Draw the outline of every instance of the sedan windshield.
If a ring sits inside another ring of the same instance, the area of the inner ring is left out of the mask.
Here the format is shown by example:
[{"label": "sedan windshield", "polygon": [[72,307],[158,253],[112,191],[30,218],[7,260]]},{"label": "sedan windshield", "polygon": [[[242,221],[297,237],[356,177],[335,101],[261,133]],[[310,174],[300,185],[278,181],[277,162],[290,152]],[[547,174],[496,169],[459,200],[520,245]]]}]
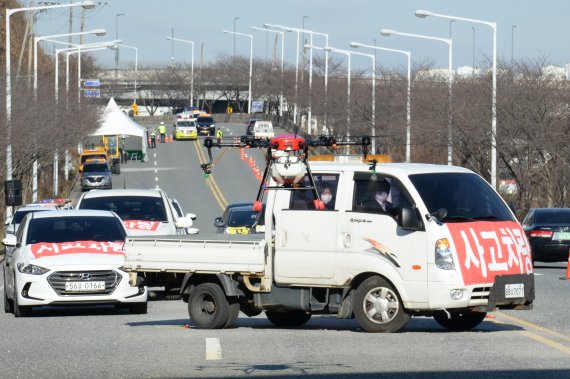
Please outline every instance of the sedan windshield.
[{"label": "sedan windshield", "polygon": [[85,209],[106,210],[113,211],[118,214],[121,219],[128,220],[168,221],[166,212],[162,202],[162,198],[158,197],[144,196],[111,196],[107,197],[96,197],[83,199],[78,208]]},{"label": "sedan windshield", "polygon": [[176,127],[194,127],[195,125],[196,124],[192,121],[181,121],[177,123]]},{"label": "sedan windshield", "polygon": [[257,212],[250,210],[235,210],[230,213],[227,224],[228,227],[251,227],[256,220],[257,216]]},{"label": "sedan windshield", "polygon": [[35,218],[30,220],[27,237],[27,244],[31,244],[43,242],[50,243],[57,243],[79,241],[122,241],[125,237],[125,232],[119,220],[115,217],[81,216],[72,217],[63,217]]},{"label": "sedan windshield", "polygon": [[441,220],[447,222],[455,222],[479,220],[500,221],[514,221],[512,214],[501,199],[483,179],[476,174],[466,173],[432,173],[411,175],[410,178],[431,214],[441,209],[446,210],[446,216]]}]

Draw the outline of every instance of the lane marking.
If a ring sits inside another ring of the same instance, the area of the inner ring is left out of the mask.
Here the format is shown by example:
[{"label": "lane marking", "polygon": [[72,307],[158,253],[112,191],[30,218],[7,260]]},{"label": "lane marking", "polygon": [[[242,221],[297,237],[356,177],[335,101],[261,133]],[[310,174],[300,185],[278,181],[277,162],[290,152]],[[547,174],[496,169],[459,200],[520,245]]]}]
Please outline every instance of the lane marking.
[{"label": "lane marking", "polygon": [[206,360],[221,360],[222,358],[221,344],[219,338],[205,338],[206,346]]},{"label": "lane marking", "polygon": [[155,159],[154,163],[155,167],[157,165],[157,161]]},{"label": "lane marking", "polygon": [[155,181],[158,182],[158,177],[155,177]]},{"label": "lane marking", "polygon": [[553,336],[554,337],[570,342],[570,337],[550,329],[546,328],[534,323],[520,319],[514,316],[501,312],[497,312],[500,316],[505,318],[511,321],[519,324],[527,328],[534,329]]},{"label": "lane marking", "polygon": [[538,342],[553,348],[557,350],[567,354],[570,355],[570,347],[564,345],[544,337],[538,335],[534,333],[526,331],[519,331],[520,334],[525,336]]},{"label": "lane marking", "polygon": [[156,175],[158,171],[158,170],[156,168],[154,171]]}]

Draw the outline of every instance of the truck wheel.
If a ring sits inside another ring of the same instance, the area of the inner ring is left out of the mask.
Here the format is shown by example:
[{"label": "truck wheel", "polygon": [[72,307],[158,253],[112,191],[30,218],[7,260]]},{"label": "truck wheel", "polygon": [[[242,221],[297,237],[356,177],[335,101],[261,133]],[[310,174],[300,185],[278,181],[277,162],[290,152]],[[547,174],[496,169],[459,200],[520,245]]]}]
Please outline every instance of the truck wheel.
[{"label": "truck wheel", "polygon": [[402,329],[410,319],[410,315],[406,312],[396,291],[391,284],[381,277],[370,277],[360,284],[355,293],[353,306],[355,318],[363,329],[369,332],[396,332]]},{"label": "truck wheel", "polygon": [[147,314],[148,304],[147,302],[143,302],[141,303],[133,303],[128,305],[129,309],[129,312],[132,314]]},{"label": "truck wheel", "polygon": [[433,314],[434,320],[440,325],[447,329],[456,331],[469,330],[474,328],[480,324],[484,320],[486,316],[486,312],[469,312],[469,311],[457,313],[450,313],[449,318],[445,311],[438,311]]},{"label": "truck wheel", "polygon": [[295,310],[293,311],[266,311],[266,316],[271,323],[277,326],[282,327],[289,327],[300,326],[308,322],[311,317],[311,314],[304,311],[299,311]]},{"label": "truck wheel", "polygon": [[224,328],[229,328],[233,327],[238,318],[240,310],[240,303],[237,301],[233,302],[229,302],[229,311],[227,320],[223,327]]},{"label": "truck wheel", "polygon": [[120,162],[119,164],[118,162],[114,164],[115,172],[115,174],[120,174]]},{"label": "truck wheel", "polygon": [[192,292],[188,301],[188,308],[191,321],[200,329],[214,329],[224,327],[228,319],[229,311],[230,307],[223,290],[219,285],[212,283],[204,283],[197,286]]}]

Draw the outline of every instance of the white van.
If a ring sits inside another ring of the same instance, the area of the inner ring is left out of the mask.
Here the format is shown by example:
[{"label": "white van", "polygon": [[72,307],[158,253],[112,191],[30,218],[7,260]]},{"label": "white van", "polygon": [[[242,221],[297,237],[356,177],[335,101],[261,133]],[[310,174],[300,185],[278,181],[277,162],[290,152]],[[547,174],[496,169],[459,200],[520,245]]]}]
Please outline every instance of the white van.
[{"label": "white van", "polygon": [[267,121],[259,120],[257,121],[256,121],[253,127],[253,134],[255,139],[270,139],[274,138],[274,131],[273,126],[271,121]]}]

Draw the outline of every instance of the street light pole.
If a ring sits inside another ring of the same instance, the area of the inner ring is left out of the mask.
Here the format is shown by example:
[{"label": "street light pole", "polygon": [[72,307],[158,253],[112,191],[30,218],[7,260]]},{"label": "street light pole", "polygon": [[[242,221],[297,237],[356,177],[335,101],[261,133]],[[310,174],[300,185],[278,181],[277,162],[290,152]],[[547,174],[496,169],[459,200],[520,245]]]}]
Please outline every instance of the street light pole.
[{"label": "street light pole", "polygon": [[[119,79],[118,78],[119,57],[119,51],[118,48],[115,52],[115,80]],[[125,13],[117,13],[116,16],[116,28],[115,39],[118,39],[119,29],[119,16],[125,16]]]},{"label": "street light pole", "polygon": [[[34,93],[34,97],[37,98],[38,80],[38,42],[45,40],[49,40],[53,38],[82,35],[90,34],[94,34],[98,36],[103,36],[107,33],[105,29],[96,29],[91,31],[72,33],[59,34],[55,35],[41,36],[34,37],[34,50],[33,65],[34,73],[33,71],[34,81],[34,87],[33,85]],[[51,42],[64,44],[69,45],[69,43],[60,41],[49,41]]]},{"label": "street light pole", "polygon": [[229,34],[233,34],[235,38],[235,36],[241,36],[250,38],[250,54],[249,77],[249,81],[248,102],[248,114],[252,113],[251,112],[252,94],[252,71],[253,49],[253,35],[249,34],[234,32],[226,30],[223,30],[223,33]]},{"label": "street light pole", "polygon": [[511,28],[511,65],[513,64],[514,60],[514,29],[518,26],[516,25],[512,25]]},{"label": "street light pole", "polygon": [[280,93],[280,97],[279,114],[281,118],[283,115],[283,85],[284,63],[284,54],[285,36],[285,32],[281,31],[268,29],[267,28],[263,29],[255,26],[250,28],[253,30],[257,30],[259,31],[272,32],[278,34],[280,34],[282,39],[281,54],[281,76]]},{"label": "street light pole", "polygon": [[[321,49],[326,51],[339,53],[346,55],[348,59],[347,80],[347,131],[346,136],[347,134],[347,141],[350,137],[350,121],[351,105],[350,98],[351,90],[350,92],[351,82],[351,55],[354,53],[349,51],[334,48],[329,46]],[[348,153],[348,146],[347,151]]]},{"label": "street light pole", "polygon": [[396,35],[444,42],[448,45],[449,50],[448,57],[448,139],[448,144],[447,161],[448,165],[452,165],[452,152],[453,148],[452,129],[452,119],[453,115],[452,108],[452,87],[453,79],[452,56],[452,48],[453,44],[451,39],[428,36],[415,34],[398,32],[393,30],[386,29],[382,29],[380,33],[384,36]]},{"label": "street light pole", "polygon": [[[59,8],[66,8],[80,6],[89,9],[95,7],[95,3],[92,1],[83,1],[79,3],[62,4],[41,6],[33,7],[28,7],[5,10],[5,24],[6,42],[5,46],[6,80],[6,125],[7,129],[6,134],[7,145],[6,150],[6,180],[10,182],[13,178],[11,134],[11,123],[12,119],[11,114],[11,63],[10,58],[11,54],[10,37],[10,16],[13,14],[24,11],[43,10]],[[10,217],[12,214],[12,210],[10,206],[6,206],[6,217]]]},{"label": "street light pole", "polygon": [[176,38],[170,37],[166,37],[167,41],[168,40],[187,43],[191,44],[191,94],[190,105],[193,106],[194,104],[194,41]]},{"label": "street light pole", "polygon": [[496,94],[497,74],[496,70],[497,60],[497,23],[486,21],[440,14],[425,10],[416,10],[415,15],[420,18],[424,18],[430,16],[474,23],[486,25],[491,27],[493,35],[493,47],[492,70],[492,122],[491,145],[491,185],[495,190],[497,187],[497,179],[496,166],[497,164],[496,149],[497,119],[496,114]]},{"label": "street light pole", "polygon": [[411,140],[411,52],[402,50],[388,48],[369,45],[364,44],[356,42],[353,42],[349,45],[354,48],[358,48],[361,47],[384,51],[399,53],[405,55],[407,58],[407,99],[406,110],[407,108],[406,117],[406,163],[411,163],[411,148],[410,144]]},{"label": "street light pole", "polygon": [[138,96],[137,91],[137,84],[138,64],[138,49],[137,47],[125,45],[118,43],[107,47],[113,49],[118,50],[118,47],[122,47],[131,49],[135,50],[135,70],[134,87],[134,91],[135,103]]}]

